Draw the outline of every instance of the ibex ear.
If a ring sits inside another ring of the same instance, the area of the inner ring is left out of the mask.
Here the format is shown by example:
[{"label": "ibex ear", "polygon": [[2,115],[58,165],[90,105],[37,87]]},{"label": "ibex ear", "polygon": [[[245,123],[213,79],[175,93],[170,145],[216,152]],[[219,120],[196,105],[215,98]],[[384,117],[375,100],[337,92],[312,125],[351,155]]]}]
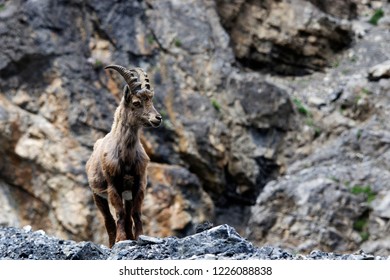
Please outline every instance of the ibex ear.
[{"label": "ibex ear", "polygon": [[126,103],[130,103],[131,101],[131,93],[130,89],[128,85],[125,85],[124,90],[123,88],[123,93],[124,99]]}]

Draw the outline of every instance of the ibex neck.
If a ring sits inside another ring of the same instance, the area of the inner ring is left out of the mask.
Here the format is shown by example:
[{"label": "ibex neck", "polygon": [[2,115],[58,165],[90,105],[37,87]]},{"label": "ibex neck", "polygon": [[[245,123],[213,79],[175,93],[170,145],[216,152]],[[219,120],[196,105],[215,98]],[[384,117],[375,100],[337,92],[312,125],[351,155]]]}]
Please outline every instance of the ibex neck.
[{"label": "ibex neck", "polygon": [[127,124],[119,123],[118,123],[115,128],[116,129],[112,132],[116,135],[117,143],[119,145],[127,147],[125,148],[130,148],[136,146],[139,141],[140,137],[140,127],[138,126],[132,126]]}]

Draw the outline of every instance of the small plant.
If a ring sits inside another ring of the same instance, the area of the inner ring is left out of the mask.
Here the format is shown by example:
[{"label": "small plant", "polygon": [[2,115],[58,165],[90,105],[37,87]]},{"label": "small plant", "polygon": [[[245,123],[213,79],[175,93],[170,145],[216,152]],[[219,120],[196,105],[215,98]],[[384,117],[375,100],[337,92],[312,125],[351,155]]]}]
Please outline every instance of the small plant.
[{"label": "small plant", "polygon": [[154,36],[152,34],[148,34],[146,37],[146,39],[149,45],[152,45],[155,41]]},{"label": "small plant", "polygon": [[364,230],[367,224],[367,218],[359,218],[358,220],[354,222],[353,227],[354,230],[361,232]]},{"label": "small plant", "polygon": [[362,88],[361,90],[361,94],[362,93],[366,95],[368,95],[372,94],[372,92],[366,88]]},{"label": "small plant", "polygon": [[379,20],[384,16],[384,11],[381,9],[377,9],[372,16],[368,22],[372,24],[373,25],[377,25]]},{"label": "small plant", "polygon": [[351,189],[351,193],[356,195],[361,194],[365,194],[367,197],[367,202],[369,203],[373,201],[376,197],[376,195],[373,191],[370,186],[366,186],[354,185]]},{"label": "small plant", "polygon": [[360,235],[362,239],[362,243],[363,242],[369,239],[369,233],[366,231],[362,231],[364,232],[360,232]]},{"label": "small plant", "polygon": [[220,112],[221,108],[221,106],[219,102],[214,98],[212,98],[211,101],[212,106],[219,112]]},{"label": "small plant", "polygon": [[5,5],[6,4],[2,3],[0,5],[0,12],[4,10],[5,10]]},{"label": "small plant", "polygon": [[357,140],[361,140],[360,139],[362,135],[362,129],[358,129],[356,136]]},{"label": "small plant", "polygon": [[340,183],[340,181],[337,177],[333,176],[332,175],[329,179],[335,182],[336,183]]},{"label": "small plant", "polygon": [[174,43],[175,46],[179,48],[182,46],[182,42],[177,38],[175,38]]},{"label": "small plant", "polygon": [[168,114],[166,110],[165,109],[161,109],[160,112],[161,115],[164,120],[167,119],[168,119]]},{"label": "small plant", "polygon": [[369,239],[369,231],[368,233],[367,228],[368,218],[366,217],[361,217],[356,221],[354,222],[353,227],[354,230],[358,231],[361,237],[362,241],[363,242]]},{"label": "small plant", "polygon": [[296,98],[293,98],[293,102],[295,105],[299,113],[303,115],[303,116],[310,117],[311,115],[310,111],[306,108],[300,100]]},{"label": "small plant", "polygon": [[332,67],[334,68],[338,68],[340,66],[340,62],[337,60],[336,60],[332,63]]},{"label": "small plant", "polygon": [[306,124],[314,130],[314,136],[315,138],[319,137],[322,132],[322,131],[321,127],[317,126],[314,122],[313,118],[309,117],[307,117],[306,122]]},{"label": "small plant", "polygon": [[352,55],[350,58],[350,61],[354,63],[357,62],[358,58],[356,55]]}]

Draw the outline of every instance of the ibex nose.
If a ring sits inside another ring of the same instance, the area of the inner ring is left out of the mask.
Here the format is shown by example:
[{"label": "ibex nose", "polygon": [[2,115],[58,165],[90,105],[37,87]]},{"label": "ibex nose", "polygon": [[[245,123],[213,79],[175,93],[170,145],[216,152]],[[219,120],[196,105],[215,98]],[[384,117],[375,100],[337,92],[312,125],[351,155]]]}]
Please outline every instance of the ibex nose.
[{"label": "ibex nose", "polygon": [[159,114],[155,116],[156,119],[160,121],[162,120],[162,116]]}]

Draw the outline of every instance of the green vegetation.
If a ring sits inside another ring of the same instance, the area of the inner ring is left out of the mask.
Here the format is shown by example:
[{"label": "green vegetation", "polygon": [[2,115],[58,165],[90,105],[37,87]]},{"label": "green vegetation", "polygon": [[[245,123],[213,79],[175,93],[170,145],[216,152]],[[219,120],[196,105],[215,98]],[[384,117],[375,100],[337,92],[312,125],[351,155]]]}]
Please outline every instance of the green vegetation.
[{"label": "green vegetation", "polygon": [[2,3],[0,5],[0,12],[4,10],[5,10],[5,5],[6,4]]},{"label": "green vegetation", "polygon": [[314,130],[314,138],[317,138],[322,132],[322,128],[315,124],[315,123],[313,119],[312,114],[309,110],[302,102],[302,101],[297,98],[293,98],[293,100],[292,100],[298,112],[302,115],[306,117],[305,123]]},{"label": "green vegetation", "polygon": [[146,37],[146,39],[149,45],[152,45],[155,41],[154,36],[152,34],[148,34]]},{"label": "green vegetation", "polygon": [[310,117],[311,115],[310,111],[308,110],[298,98],[293,98],[293,102],[295,105],[299,113],[303,115],[303,116]]},{"label": "green vegetation", "polygon": [[167,119],[168,119],[168,114],[166,110],[165,109],[161,109],[160,112],[161,115],[164,120]]},{"label": "green vegetation", "polygon": [[384,15],[384,11],[381,9],[377,9],[372,16],[368,22],[372,24],[373,25],[377,25],[380,18],[381,19]]},{"label": "green vegetation", "polygon": [[369,95],[373,93],[369,90],[365,88],[362,88],[361,90],[361,94],[362,93],[366,95]]},{"label": "green vegetation", "polygon": [[322,129],[314,123],[314,120],[310,117],[309,116],[306,120],[306,124],[314,130],[314,136],[315,138],[319,137],[322,132]]},{"label": "green vegetation", "polygon": [[361,194],[365,194],[367,197],[367,202],[369,203],[373,201],[376,197],[376,195],[373,191],[369,185],[367,186],[354,185],[351,189],[351,193],[356,195]]},{"label": "green vegetation", "polygon": [[352,55],[350,58],[350,61],[353,62],[357,62],[358,58],[356,55]]},{"label": "green vegetation", "polygon": [[174,43],[175,46],[179,48],[182,46],[182,42],[177,38],[175,38]]},{"label": "green vegetation", "polygon": [[357,140],[361,140],[360,139],[362,135],[362,129],[358,129],[356,136]]},{"label": "green vegetation", "polygon": [[367,230],[368,217],[363,217],[354,222],[353,227],[354,230],[358,231],[361,237],[362,241],[363,242],[367,240],[368,240],[369,236],[369,232]]},{"label": "green vegetation", "polygon": [[337,177],[333,176],[332,176],[328,179],[330,179],[336,183],[339,183],[340,181]]},{"label": "green vegetation", "polygon": [[211,101],[212,106],[219,112],[221,111],[221,106],[219,102],[214,98],[212,98]]}]

